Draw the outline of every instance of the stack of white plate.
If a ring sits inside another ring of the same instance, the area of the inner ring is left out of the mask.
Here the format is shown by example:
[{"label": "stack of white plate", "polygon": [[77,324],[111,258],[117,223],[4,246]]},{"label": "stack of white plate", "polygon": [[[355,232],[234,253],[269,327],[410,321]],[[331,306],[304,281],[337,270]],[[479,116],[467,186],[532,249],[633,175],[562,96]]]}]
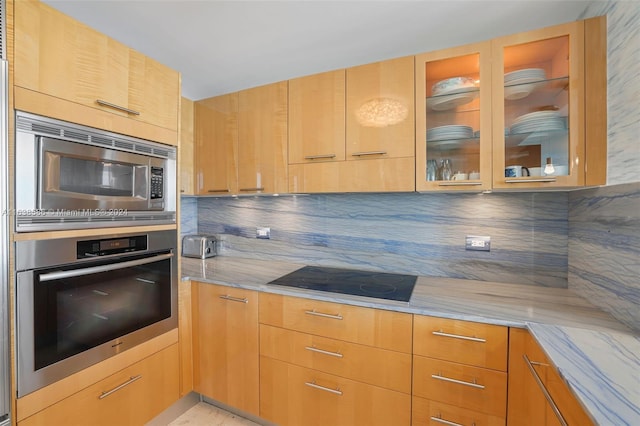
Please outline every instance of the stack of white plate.
[{"label": "stack of white plate", "polygon": [[546,84],[546,74],[543,68],[530,68],[515,71],[505,74],[504,78],[505,92],[505,99],[512,100],[522,99],[530,94],[535,90],[542,87]]},{"label": "stack of white plate", "polygon": [[439,111],[448,110],[468,103],[474,100],[478,95],[478,89],[475,82],[472,78],[464,77],[454,77],[437,82],[432,87],[433,96],[427,99],[427,107],[433,110]]},{"label": "stack of white plate", "polygon": [[458,125],[448,125],[431,128],[427,130],[427,141],[451,140],[452,139],[467,139],[473,137],[473,130],[470,126]]},{"label": "stack of white plate", "polygon": [[537,112],[529,113],[516,118],[513,122],[510,130],[511,134],[517,134],[548,131],[558,131],[566,129],[565,122],[563,118],[559,116],[558,112],[554,111],[539,111]]}]

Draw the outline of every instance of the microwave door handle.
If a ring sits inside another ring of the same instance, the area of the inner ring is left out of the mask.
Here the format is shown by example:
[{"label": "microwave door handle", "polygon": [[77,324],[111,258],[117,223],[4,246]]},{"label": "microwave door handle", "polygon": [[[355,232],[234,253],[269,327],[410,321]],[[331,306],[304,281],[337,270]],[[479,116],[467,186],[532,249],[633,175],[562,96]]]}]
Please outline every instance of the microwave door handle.
[{"label": "microwave door handle", "polygon": [[152,257],[122,262],[118,263],[65,271],[58,271],[40,275],[39,280],[42,282],[81,276],[97,273],[110,271],[132,267],[169,259],[175,255],[172,253],[166,253],[168,254],[157,255]]}]

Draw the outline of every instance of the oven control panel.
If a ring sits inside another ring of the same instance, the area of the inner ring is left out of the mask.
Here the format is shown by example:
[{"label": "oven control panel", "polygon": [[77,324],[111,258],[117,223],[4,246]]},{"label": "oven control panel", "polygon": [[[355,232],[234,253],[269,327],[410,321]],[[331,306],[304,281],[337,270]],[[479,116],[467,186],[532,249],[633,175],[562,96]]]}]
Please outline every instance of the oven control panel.
[{"label": "oven control panel", "polygon": [[103,256],[147,250],[147,235],[138,235],[121,238],[114,238],[89,240],[77,241],[77,259]]}]

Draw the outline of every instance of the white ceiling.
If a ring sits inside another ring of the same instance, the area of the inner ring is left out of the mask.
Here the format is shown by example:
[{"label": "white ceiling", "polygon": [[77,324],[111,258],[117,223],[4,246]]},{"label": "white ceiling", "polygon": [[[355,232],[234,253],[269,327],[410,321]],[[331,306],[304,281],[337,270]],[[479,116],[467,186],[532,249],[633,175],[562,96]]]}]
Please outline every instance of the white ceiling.
[{"label": "white ceiling", "polygon": [[591,1],[584,0],[518,0],[488,1],[484,0],[370,1],[361,0],[341,1],[318,0],[260,1],[176,0],[42,0],[55,8],[181,72],[183,96],[195,100],[300,76],[460,45],[578,19]]}]

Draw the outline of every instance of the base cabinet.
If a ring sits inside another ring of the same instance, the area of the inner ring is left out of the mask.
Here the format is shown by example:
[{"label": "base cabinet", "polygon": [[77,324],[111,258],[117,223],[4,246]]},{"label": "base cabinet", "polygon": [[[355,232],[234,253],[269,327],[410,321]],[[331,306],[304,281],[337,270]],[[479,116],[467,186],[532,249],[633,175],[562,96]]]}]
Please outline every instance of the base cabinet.
[{"label": "base cabinet", "polygon": [[51,425],[79,426],[118,425],[143,425],[179,399],[178,345],[174,344],[71,396],[19,422],[18,426]]},{"label": "base cabinet", "polygon": [[433,426],[452,425],[498,426],[505,426],[505,421],[504,417],[491,415],[447,404],[418,397],[413,397],[412,404],[412,426],[420,426],[429,425]]},{"label": "base cabinet", "polygon": [[260,417],[279,425],[409,425],[411,421],[411,341],[412,315],[408,314],[322,301],[262,293],[260,299]]},{"label": "base cabinet", "polygon": [[303,425],[307,426],[322,425],[410,425],[411,401],[410,395],[359,382],[319,371],[301,367],[266,357],[261,357],[260,379],[261,397],[261,417],[280,425]]},{"label": "base cabinet", "polygon": [[594,424],[567,386],[535,340],[527,330],[511,328],[509,342],[509,390],[507,424],[511,426],[530,426],[551,425],[588,426]]},{"label": "base cabinet", "polygon": [[444,424],[505,425],[507,398],[507,353],[508,327],[419,315],[415,315],[413,333],[413,388],[412,420],[414,425],[423,424]]},{"label": "base cabinet", "polygon": [[258,415],[259,408],[258,323],[258,292],[199,282],[192,282],[192,292],[193,312],[194,390],[217,401],[251,414]]}]

